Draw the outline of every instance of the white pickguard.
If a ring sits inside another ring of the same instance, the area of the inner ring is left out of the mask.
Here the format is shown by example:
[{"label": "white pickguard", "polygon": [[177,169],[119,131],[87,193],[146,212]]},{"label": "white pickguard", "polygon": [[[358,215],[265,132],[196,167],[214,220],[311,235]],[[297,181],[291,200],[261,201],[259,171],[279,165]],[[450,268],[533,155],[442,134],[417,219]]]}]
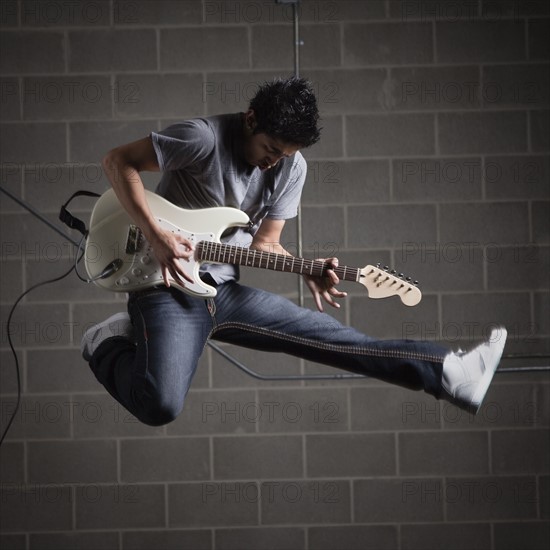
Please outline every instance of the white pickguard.
[{"label": "white pickguard", "polygon": [[[124,261],[122,267],[109,277],[95,280],[95,284],[111,291],[126,292],[164,284],[160,266],[153,253],[149,244],[145,241],[133,252],[127,252],[126,247],[130,228],[135,227],[132,220],[120,204],[113,190],[111,189],[100,197],[94,208],[90,222],[90,229],[85,251],[85,263],[88,274],[91,279],[98,277],[109,263],[117,259]],[[219,242],[221,235],[229,226],[246,226],[249,220],[245,213],[236,209],[224,207],[199,210],[187,210],[178,207],[156,194],[146,191],[147,200],[160,226],[182,236],[194,244],[203,241]],[[205,298],[216,296],[216,290],[202,281],[199,277],[200,263],[194,257],[187,261],[180,261],[183,271],[193,279],[194,283],[186,282],[185,287],[172,280],[170,284],[192,295]]]}]

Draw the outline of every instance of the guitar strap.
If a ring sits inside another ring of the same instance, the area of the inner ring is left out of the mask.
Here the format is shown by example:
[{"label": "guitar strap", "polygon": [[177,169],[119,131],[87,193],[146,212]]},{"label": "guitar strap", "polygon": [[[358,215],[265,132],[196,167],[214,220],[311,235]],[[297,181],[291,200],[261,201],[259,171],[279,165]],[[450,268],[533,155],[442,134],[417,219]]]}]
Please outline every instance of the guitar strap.
[{"label": "guitar strap", "polygon": [[100,197],[101,195],[97,193],[88,191],[76,191],[62,206],[59,215],[59,219],[66,225],[72,229],[78,230],[84,236],[88,233],[84,222],[70,213],[67,209],[67,207],[72,200],[78,196]]},{"label": "guitar strap", "polygon": [[[270,209],[282,194],[289,184],[290,173],[294,163],[290,160],[284,164],[278,184],[275,188],[275,175],[273,178],[271,185],[267,186],[264,193],[264,205],[258,213],[249,221],[247,230],[253,235],[256,233],[262,221],[267,215]],[[72,200],[78,196],[101,197],[98,193],[82,190],[74,193],[61,207],[59,215],[59,219],[66,225],[72,229],[76,229],[83,235],[87,235],[87,230],[84,222],[69,212],[66,208]]]},{"label": "guitar strap", "polygon": [[275,187],[275,176],[269,186],[267,186],[264,192],[264,205],[258,213],[250,219],[247,230],[253,235],[257,232],[261,223],[268,213],[271,208],[286,189],[289,183],[290,173],[294,163],[293,158],[286,162],[282,170],[278,185]]}]

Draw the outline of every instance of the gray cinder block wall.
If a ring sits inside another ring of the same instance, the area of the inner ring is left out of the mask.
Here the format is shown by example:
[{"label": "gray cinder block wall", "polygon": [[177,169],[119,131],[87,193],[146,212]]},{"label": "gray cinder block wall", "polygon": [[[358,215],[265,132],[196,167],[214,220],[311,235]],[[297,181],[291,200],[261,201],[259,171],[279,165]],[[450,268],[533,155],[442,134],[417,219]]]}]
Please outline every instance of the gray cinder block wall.
[{"label": "gray cinder block wall", "polygon": [[[550,504],[549,450],[550,393],[547,373],[497,374],[481,412],[475,419],[442,402],[373,380],[307,381],[260,381],[242,373],[211,349],[206,350],[182,416],[170,426],[153,428],[138,424],[97,384],[77,351],[84,328],[125,307],[123,298],[83,284],[74,274],[60,282],[30,292],[13,315],[10,333],[19,357],[23,395],[20,409],[1,452],[1,540],[3,549],[346,549],[531,549],[548,547]],[[507,358],[503,367],[548,365],[549,343],[549,3],[535,0],[346,1],[304,0],[301,5],[302,71],[316,86],[323,116],[324,140],[306,152],[309,163],[308,183],[303,198],[304,256],[338,255],[342,263],[359,266],[380,261],[419,279],[424,295],[420,306],[407,308],[394,299],[372,301],[361,286],[346,284],[349,295],[335,317],[383,338],[427,338],[462,348],[478,342],[498,322],[509,326],[508,354],[538,356]],[[78,188],[101,191],[108,187],[98,162],[109,147],[141,137],[182,118],[243,110],[259,81],[293,73],[291,9],[267,0],[85,0],[1,1],[1,184],[55,221],[59,207]],[[6,335],[7,315],[16,297],[29,286],[67,271],[75,261],[74,246],[2,194],[1,353],[2,426],[6,425],[15,403],[16,377]],[[245,364],[263,374],[327,374],[335,371],[289,357],[224,347]],[[296,276],[247,270],[242,279],[298,299]],[[296,248],[296,225],[290,221],[284,238],[288,249]],[[73,209],[87,217],[93,201],[79,198]],[[152,189],[158,176],[148,175],[145,183]]]}]

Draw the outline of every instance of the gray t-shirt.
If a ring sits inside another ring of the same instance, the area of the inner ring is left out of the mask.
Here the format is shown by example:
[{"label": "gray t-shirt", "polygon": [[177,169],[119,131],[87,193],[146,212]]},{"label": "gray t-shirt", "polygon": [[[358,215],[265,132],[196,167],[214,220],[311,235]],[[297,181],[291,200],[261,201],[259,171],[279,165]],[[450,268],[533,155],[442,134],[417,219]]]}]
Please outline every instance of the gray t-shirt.
[{"label": "gray t-shirt", "polygon": [[[223,237],[224,242],[246,247],[250,245],[253,235],[264,217],[285,220],[296,216],[302,190],[305,181],[307,168],[305,160],[299,152],[278,162],[274,168],[263,172],[258,168],[248,165],[243,158],[243,125],[241,113],[193,119],[173,125],[158,133],[152,132],[151,137],[160,168],[163,173],[156,192],[180,207],[192,209],[228,206],[244,211],[255,224],[252,229],[240,228]],[[238,278],[238,266],[205,264],[204,268],[219,283]]]}]

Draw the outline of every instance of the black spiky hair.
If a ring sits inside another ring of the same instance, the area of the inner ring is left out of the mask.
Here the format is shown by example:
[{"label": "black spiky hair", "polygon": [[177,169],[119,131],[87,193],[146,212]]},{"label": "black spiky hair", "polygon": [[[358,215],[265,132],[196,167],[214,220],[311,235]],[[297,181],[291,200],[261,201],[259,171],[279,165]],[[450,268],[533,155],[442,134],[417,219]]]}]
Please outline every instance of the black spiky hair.
[{"label": "black spiky hair", "polygon": [[308,80],[302,78],[293,77],[286,79],[276,79],[260,86],[256,94],[250,103],[249,108],[254,111],[257,125],[253,133],[265,133],[284,142],[296,145],[300,147],[308,147],[320,140],[319,116],[316,97],[312,87]]}]

